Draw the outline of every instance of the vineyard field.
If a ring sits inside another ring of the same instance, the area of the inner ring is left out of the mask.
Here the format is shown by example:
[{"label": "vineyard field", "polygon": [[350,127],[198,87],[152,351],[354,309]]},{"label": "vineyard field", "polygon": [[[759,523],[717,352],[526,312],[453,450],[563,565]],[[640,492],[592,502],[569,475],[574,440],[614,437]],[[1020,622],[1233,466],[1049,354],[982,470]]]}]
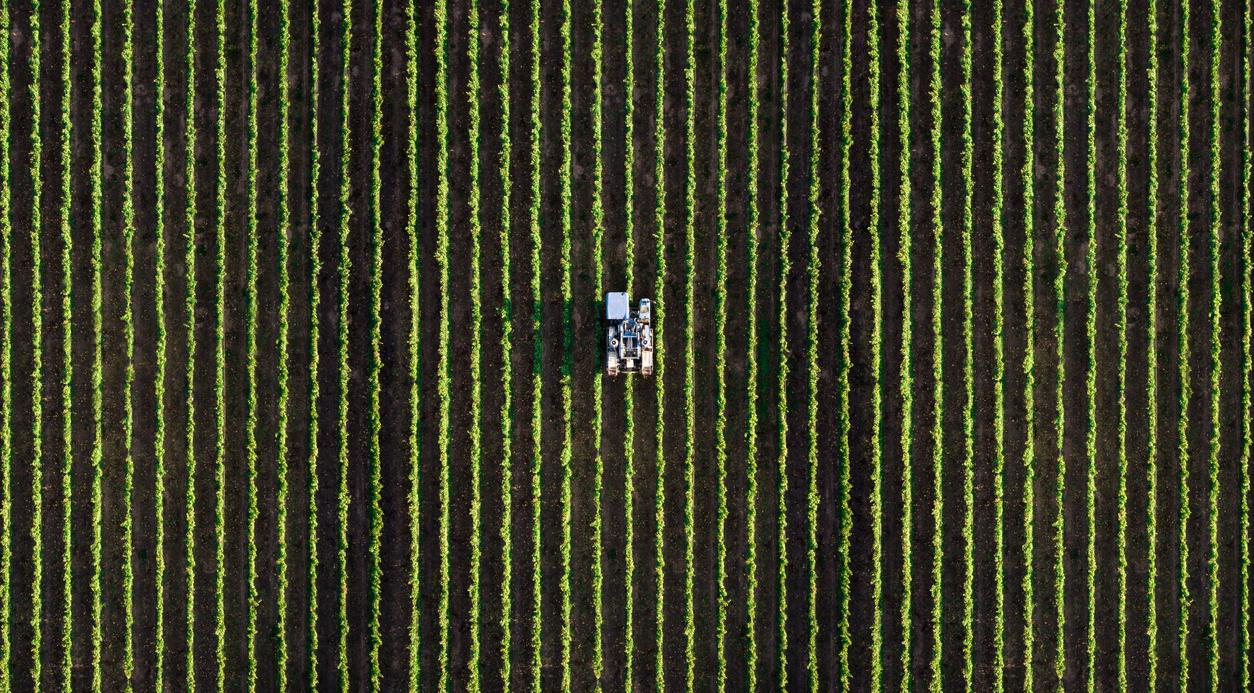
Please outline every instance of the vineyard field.
[{"label": "vineyard field", "polygon": [[[1251,486],[1254,409],[1254,6],[1229,0],[268,0],[0,0],[0,690],[369,690],[1251,690]],[[653,300],[654,375],[606,376],[603,295],[613,290]]]}]

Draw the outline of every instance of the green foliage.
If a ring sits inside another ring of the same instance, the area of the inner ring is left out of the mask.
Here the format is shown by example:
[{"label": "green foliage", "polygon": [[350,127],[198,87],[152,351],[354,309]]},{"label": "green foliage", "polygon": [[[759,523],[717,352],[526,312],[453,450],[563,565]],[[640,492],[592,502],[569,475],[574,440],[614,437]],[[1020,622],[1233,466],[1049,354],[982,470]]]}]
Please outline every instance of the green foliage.
[{"label": "green foliage", "polygon": [[775,615],[775,650],[777,679],[774,685],[779,690],[788,690],[787,653],[788,649],[787,624],[788,600],[787,584],[788,564],[787,548],[788,444],[788,381],[789,369],[787,280],[791,272],[790,249],[791,234],[788,198],[788,190],[791,180],[788,140],[789,96],[790,13],[785,2],[785,8],[780,14],[779,41],[779,145],[780,185],[778,194],[779,218],[777,329],[776,407],[779,413],[776,437],[776,491],[777,611]]},{"label": "green foliage", "polygon": [[226,367],[226,237],[227,186],[226,165],[226,29],[225,0],[216,0],[214,35],[216,47],[214,111],[215,115],[215,210],[214,214],[216,267],[215,290],[215,439],[215,548],[214,593],[216,598],[215,637],[216,687],[221,690],[225,682],[227,660],[225,651],[227,634],[224,577],[226,571],[225,546],[227,540],[225,523],[226,481],[225,447],[226,443],[226,406],[225,389]]},{"label": "green foliage", "polygon": [[[500,202],[501,218],[499,234],[502,290],[502,301],[499,317],[504,345],[511,343],[514,332],[514,295],[512,290],[511,199],[510,165],[512,153],[510,134],[510,45],[509,0],[501,0],[499,16],[499,77],[498,92],[501,128],[499,135],[500,147],[498,168],[502,191]],[[514,410],[512,390],[512,361],[508,351],[502,354],[500,379],[502,387],[501,422],[501,482],[502,515],[499,539],[501,546],[502,572],[500,586],[501,612],[499,626],[502,632],[500,650],[502,686],[511,686],[512,562],[513,487],[512,478]]]},{"label": "green foliage", "polygon": [[[624,535],[624,584],[625,588],[624,611],[624,690],[632,690],[634,685],[635,625],[635,532],[634,525],[635,505],[634,501],[636,472],[635,463],[635,442],[634,391],[631,378],[624,383],[624,489],[623,497],[625,522]],[[635,13],[633,0],[628,0],[624,5],[624,35],[627,39],[624,55],[624,133],[623,137],[624,153],[624,230],[625,238],[624,265],[624,286],[634,296],[635,232],[635,192],[634,97],[635,73],[634,62]]]},{"label": "green foliage", "polygon": [[1055,275],[1052,288],[1055,307],[1055,357],[1057,365],[1054,387],[1054,405],[1055,475],[1056,481],[1054,498],[1056,513],[1053,524],[1054,564],[1054,655],[1055,685],[1061,686],[1066,668],[1064,631],[1066,624],[1064,602],[1065,590],[1064,541],[1064,500],[1066,461],[1064,453],[1064,386],[1066,373],[1064,364],[1065,300],[1064,288],[1067,275],[1065,245],[1067,228],[1064,183],[1066,176],[1064,114],[1064,85],[1066,54],[1065,34],[1066,22],[1065,4],[1061,0],[1056,0],[1054,17],[1054,97],[1052,115],[1055,150],[1055,193],[1053,202]]},{"label": "green foliage", "polygon": [[542,397],[541,380],[543,345],[541,337],[542,317],[540,288],[542,241],[540,222],[541,204],[541,168],[540,63],[541,59],[540,6],[539,0],[530,0],[530,31],[531,43],[529,127],[529,151],[528,166],[530,173],[529,226],[531,246],[530,267],[530,287],[533,351],[532,355],[531,412],[531,450],[530,487],[531,491],[532,603],[530,643],[531,653],[530,669],[532,690],[541,690],[541,642],[543,627],[541,611],[542,584],[541,539],[541,495],[542,439],[541,432],[542,414],[541,407]]},{"label": "green foliage", "polygon": [[932,564],[930,589],[932,650],[929,664],[929,690],[933,693],[940,693],[942,689],[943,611],[943,442],[942,429],[944,410],[943,385],[942,318],[942,271],[943,249],[942,206],[942,179],[941,46],[941,0],[933,0],[930,10],[929,54],[930,72],[928,99],[931,106],[930,130],[931,180],[930,203],[933,258],[931,273],[932,400],[933,408],[930,434],[932,450],[932,515],[933,533],[931,550]]},{"label": "green foliage", "polygon": [[[440,320],[437,350],[438,368],[437,395],[439,402],[439,522],[438,621],[440,630],[438,652],[439,690],[448,690],[450,634],[450,497],[451,476],[449,454],[451,427],[451,410],[450,383],[452,374],[449,324],[447,320]],[[437,169],[436,206],[436,259],[440,292],[440,315],[448,315],[450,306],[449,280],[450,276],[448,142],[448,7],[447,0],[437,0],[435,5],[436,109]]]},{"label": "green foliage", "polygon": [[[666,132],[664,112],[665,74],[665,0],[655,0],[656,31],[655,35],[654,152],[655,205],[654,214],[654,245],[657,269],[654,287],[653,323],[655,351],[655,379],[663,384],[665,356],[664,329],[665,302],[664,291],[667,274],[665,246],[665,220],[666,216],[665,153]],[[663,638],[665,594],[665,488],[666,468],[664,444],[665,436],[664,416],[665,408],[664,388],[658,388],[656,398],[656,422],[655,455],[656,459],[655,514],[655,554],[654,577],[656,590],[654,615],[656,652],[654,689],[665,690],[665,652],[662,646]]]},{"label": "green foliage", "polygon": [[[1096,369],[1097,355],[1096,326],[1098,273],[1096,261],[1098,244],[1096,210],[1096,165],[1086,167],[1085,193],[1087,233],[1086,253],[1084,262],[1087,296],[1085,312],[1087,348],[1085,379],[1087,396],[1086,409],[1085,458],[1086,462],[1087,562],[1086,590],[1088,618],[1085,623],[1087,644],[1086,683],[1089,693],[1094,690],[1097,659],[1096,646],[1096,578],[1097,568],[1096,545],[1097,530],[1096,513],[1096,477],[1097,460],[1096,437],[1097,403]],[[1095,10],[1090,4],[1087,9],[1087,46],[1086,50],[1087,80],[1087,95],[1085,99],[1085,124],[1086,162],[1096,162],[1096,78]]]},{"label": "green foliage", "polygon": [[[1252,339],[1251,304],[1254,264],[1252,228],[1244,224],[1241,234],[1241,343],[1241,421],[1240,428],[1242,443],[1239,457],[1240,511],[1240,603],[1239,630],[1237,637],[1238,651],[1242,653],[1238,667],[1241,687],[1248,690],[1250,686],[1250,657],[1246,654],[1250,641],[1250,513],[1249,501],[1251,490],[1250,468],[1251,436],[1251,379],[1252,369],[1251,346]],[[1239,70],[1241,85],[1238,91],[1243,97],[1240,109],[1241,138],[1243,143],[1240,159],[1240,219],[1248,219],[1251,211],[1250,98],[1250,66],[1244,59]],[[1251,32],[1254,27],[1250,7],[1242,5],[1242,55],[1249,55],[1251,48]]]},{"label": "green foliage", "polygon": [[1210,334],[1209,376],[1208,380],[1210,424],[1208,447],[1208,527],[1209,619],[1205,640],[1209,661],[1208,678],[1205,684],[1214,689],[1222,685],[1219,675],[1219,551],[1220,439],[1222,430],[1220,412],[1221,384],[1221,268],[1220,251],[1222,222],[1220,204],[1221,169],[1221,107],[1222,101],[1220,75],[1222,29],[1221,0],[1211,0],[1209,43],[1210,52],[1209,69],[1209,188],[1208,192],[1210,297],[1208,317]]},{"label": "green foliage", "polygon": [[[1146,99],[1146,152],[1145,163],[1147,174],[1146,197],[1147,201],[1146,258],[1148,284],[1146,313],[1149,317],[1146,347],[1147,371],[1145,387],[1146,401],[1155,403],[1148,411],[1144,421],[1146,433],[1146,472],[1147,486],[1146,531],[1147,561],[1146,572],[1147,608],[1147,644],[1146,648],[1147,686],[1156,691],[1158,667],[1158,627],[1157,600],[1159,539],[1157,528],[1158,504],[1158,300],[1158,227],[1157,202],[1159,195],[1158,160],[1157,152],[1158,118],[1157,98]],[[1148,52],[1146,72],[1147,93],[1158,96],[1158,50],[1152,50]],[[1158,37],[1157,14],[1157,0],[1151,0],[1146,13],[1148,44],[1156,47]]]},{"label": "green foliage", "polygon": [[694,581],[696,577],[695,554],[695,505],[696,501],[695,438],[695,373],[696,365],[694,308],[696,304],[696,273],[695,260],[696,228],[696,167],[695,144],[696,137],[695,112],[697,105],[695,87],[696,58],[694,0],[686,0],[685,9],[686,64],[684,75],[685,99],[685,172],[684,193],[685,249],[684,266],[686,295],[685,300],[685,337],[684,396],[685,432],[685,484],[686,494],[684,510],[685,550],[684,566],[685,600],[685,629],[686,689],[692,690],[696,673],[695,642],[696,638]]},{"label": "green foliage", "polygon": [[993,620],[994,646],[992,670],[994,691],[1001,693],[1005,688],[1005,555],[1004,500],[1006,432],[1004,422],[1004,400],[1005,359],[1007,348],[1004,326],[1004,262],[1005,250],[1004,227],[1004,125],[1003,78],[1004,60],[1002,35],[1004,16],[1003,0],[993,0],[992,61],[993,103],[992,112],[992,207],[991,212],[993,309],[991,330],[994,338],[992,375],[993,395],[993,438],[992,442],[993,490],[993,555],[994,573]]},{"label": "green foliage", "polygon": [[277,383],[276,464],[276,521],[277,536],[275,562],[277,574],[278,603],[274,636],[276,655],[275,670],[278,690],[287,688],[288,644],[288,628],[287,617],[289,594],[288,538],[287,532],[289,491],[288,426],[290,387],[289,343],[291,339],[289,317],[291,303],[289,266],[291,205],[289,176],[290,150],[288,123],[290,105],[293,100],[292,82],[288,78],[290,38],[291,33],[288,0],[281,0],[279,7],[278,52],[278,74],[283,84],[278,102],[278,131],[277,136],[279,175],[277,190],[276,246],[277,250],[276,266],[278,291]]},{"label": "green foliage", "polygon": [[913,327],[912,230],[913,214],[912,191],[912,148],[913,140],[910,122],[914,109],[911,99],[911,28],[909,3],[905,0],[898,0],[896,10],[899,73],[897,80],[899,153],[898,242],[897,260],[901,275],[900,291],[902,295],[900,365],[901,429],[902,473],[900,484],[902,497],[901,512],[901,545],[902,557],[900,599],[901,657],[902,677],[897,685],[907,691],[913,687],[913,641],[911,607],[913,596],[912,571],[913,535],[913,445],[914,441],[913,402]]},{"label": "green foliage", "polygon": [[559,262],[561,272],[562,334],[560,381],[562,430],[562,443],[560,452],[561,486],[561,536],[560,559],[562,579],[559,589],[561,596],[560,652],[562,690],[570,690],[572,686],[572,670],[571,666],[573,604],[572,595],[572,424],[573,315],[572,252],[573,215],[572,180],[574,176],[572,138],[572,0],[562,0],[561,27],[561,94],[559,194],[561,240]]},{"label": "green foliage", "polygon": [[422,381],[421,354],[421,267],[419,206],[421,193],[418,161],[420,154],[418,115],[419,34],[415,6],[411,3],[405,5],[406,39],[406,83],[407,127],[406,176],[408,185],[406,231],[410,320],[408,338],[408,371],[411,377],[409,392],[409,489],[408,505],[410,540],[409,606],[411,611],[408,627],[409,649],[408,688],[410,693],[417,693],[421,688],[421,664],[422,644],[420,626],[422,612],[421,589],[422,558],[421,547],[422,492],[421,461]]},{"label": "green foliage", "polygon": [[310,151],[309,240],[310,263],[309,268],[309,365],[309,422],[307,470],[308,516],[308,543],[309,559],[306,578],[309,596],[307,606],[308,627],[306,631],[309,680],[310,689],[316,690],[319,684],[318,673],[318,600],[317,579],[319,568],[317,503],[319,495],[318,465],[319,455],[318,437],[320,432],[319,403],[321,394],[319,349],[321,330],[320,320],[321,294],[319,279],[322,274],[321,246],[322,242],[322,224],[319,194],[322,175],[319,135],[320,72],[319,68],[321,20],[318,8],[314,7],[311,12],[309,69],[310,73],[310,106],[311,112],[309,145]]},{"label": "green foliage", "polygon": [[338,610],[337,688],[345,692],[349,686],[348,642],[349,628],[348,605],[349,580],[348,571],[349,518],[350,495],[348,478],[351,464],[349,454],[350,320],[349,310],[352,267],[350,247],[352,210],[350,202],[351,189],[352,133],[350,106],[350,90],[352,39],[352,0],[345,0],[340,10],[339,145],[338,245],[340,252],[337,270],[338,277],[337,302],[337,354],[338,376],[337,400],[338,456],[338,530],[337,534]]},{"label": "green foliage", "polygon": [[[593,271],[593,283],[596,297],[604,296],[603,275],[604,250],[603,243],[605,226],[603,193],[602,132],[602,101],[603,53],[601,36],[602,16],[600,3],[592,3],[593,45],[591,50],[593,65],[591,118],[593,161],[592,223]],[[594,455],[593,512],[590,529],[592,545],[592,570],[593,632],[592,674],[594,681],[600,682],[604,671],[603,654],[603,613],[602,522],[603,460],[600,451],[602,443],[602,389],[595,382],[592,389]]]},{"label": "green foliage", "polygon": [[383,493],[380,436],[382,424],[380,411],[382,356],[382,299],[384,242],[380,196],[382,185],[381,167],[383,138],[382,117],[383,106],[382,83],[383,2],[377,1],[369,4],[372,22],[370,111],[371,115],[370,139],[371,180],[368,213],[371,233],[369,241],[370,263],[369,285],[370,299],[368,325],[370,340],[368,387],[369,391],[368,490],[370,507],[368,511],[370,552],[368,556],[369,648],[369,679],[371,689],[378,690],[383,686],[380,654],[382,639],[380,623],[382,603],[382,535],[384,520],[381,506]]},{"label": "green foliage", "polygon": [[1121,1],[1119,22],[1118,83],[1115,108],[1118,121],[1116,175],[1117,197],[1117,217],[1115,227],[1117,290],[1116,338],[1119,355],[1117,379],[1119,386],[1119,418],[1117,426],[1116,455],[1118,459],[1117,524],[1118,629],[1116,661],[1118,688],[1127,689],[1127,608],[1127,512],[1128,496],[1127,487],[1128,465],[1126,444],[1128,415],[1126,396],[1128,385],[1126,363],[1128,355],[1127,321],[1128,309],[1128,264],[1129,251],[1127,240],[1128,217],[1127,154],[1128,127],[1125,108],[1128,87],[1127,68],[1127,5]]},{"label": "green foliage", "polygon": [[[12,556],[12,501],[14,488],[12,476],[13,454],[13,366],[12,345],[16,335],[13,325],[13,230],[11,224],[11,191],[12,181],[9,159],[12,124],[8,98],[0,100],[0,179],[0,231],[3,235],[4,251],[0,259],[0,273],[4,277],[0,289],[0,301],[3,305],[3,343],[0,347],[0,364],[4,428],[0,435],[0,473],[4,490],[0,499],[0,565],[7,568],[0,571],[0,640],[0,689],[8,690],[11,686],[10,671],[12,644],[12,581],[10,567]],[[11,85],[10,71],[10,18],[8,4],[0,5],[0,92],[7,94]],[[99,617],[94,622],[92,666],[98,670],[99,654]],[[93,558],[95,565],[99,564],[99,539],[93,541]],[[99,571],[96,570],[92,584],[93,595],[99,595]],[[99,253],[95,252],[93,267],[95,276],[99,276]],[[93,186],[98,185],[98,176],[92,175]],[[92,302],[99,304],[96,292]],[[95,452],[93,460],[100,456]]]},{"label": "green foliage", "polygon": [[[881,253],[881,175],[879,102],[880,98],[880,33],[877,3],[868,4],[867,33],[867,54],[870,108],[869,119],[870,204],[866,233],[870,242],[870,284],[867,296],[871,309],[870,361],[870,378],[872,385],[869,406],[871,418],[870,435],[870,465],[871,487],[869,502],[869,513],[871,521],[871,588],[872,598],[870,684],[873,689],[881,689],[883,681],[883,649],[882,610],[884,597],[883,562],[883,505],[881,377],[882,363],[883,283]],[[811,322],[813,332],[808,339],[812,353],[817,349],[817,316]],[[817,216],[817,181],[811,181],[812,216]],[[817,264],[811,263],[811,294],[817,290]],[[811,504],[817,504],[817,479],[811,478]],[[815,526],[817,510],[811,513],[810,525]],[[817,229],[812,221],[812,239],[817,239]],[[817,368],[817,353],[812,354],[812,362]],[[812,410],[817,414],[817,404],[811,404]],[[811,168],[816,174],[817,162]],[[818,387],[815,381],[812,391]]]},{"label": "green foliage", "polygon": [[[166,252],[165,197],[165,70],[164,63],[166,43],[163,3],[156,3],[154,10],[154,31],[157,49],[154,80],[154,209],[155,239],[154,296],[156,372],[154,386],[154,447],[155,461],[154,516],[156,521],[155,584],[155,645],[154,690],[164,690],[166,646],[165,638],[166,550],[165,508],[166,466],[165,386],[168,375],[165,296]],[[68,290],[70,285],[68,216],[69,142],[64,140],[61,159],[65,166],[66,204],[62,211],[63,235],[66,240],[65,301],[65,371],[70,372],[70,317]],[[69,498],[71,488],[69,474],[71,430],[67,415],[64,434],[66,458],[65,496]],[[68,524],[65,562],[67,577],[70,572]],[[68,413],[70,398],[67,378],[64,402]],[[69,135],[68,111],[63,113],[65,126],[63,133]],[[65,591],[68,607],[70,590]]]},{"label": "green foliage", "polygon": [[[469,217],[470,259],[469,273],[470,325],[469,365],[471,425],[469,431],[470,485],[470,525],[469,598],[470,602],[469,637],[468,690],[476,691],[480,688],[481,610],[481,574],[482,552],[480,535],[482,522],[481,481],[482,451],[482,316],[480,187],[479,140],[482,135],[479,104],[480,80],[479,73],[480,29],[478,0],[471,0],[467,20],[467,60],[469,64],[467,86],[470,154],[468,158],[469,182],[466,204]],[[444,293],[452,288],[445,286]]]},{"label": "green foliage", "polygon": [[[29,226],[32,271],[30,275],[32,324],[31,329],[32,360],[31,369],[31,488],[32,506],[31,529],[32,551],[31,557],[32,571],[30,613],[32,682],[42,686],[43,608],[43,489],[44,485],[43,422],[43,295],[42,210],[43,188],[41,172],[42,156],[40,85],[41,30],[39,0],[33,0],[30,11],[29,95],[31,106],[30,147],[30,171],[32,195]],[[130,464],[128,464],[126,481],[127,503],[124,544],[127,558],[124,572],[127,613],[127,634],[131,632],[131,574],[133,570],[130,555]],[[130,10],[123,11],[126,34],[124,55],[128,68],[125,92],[129,95],[130,75]],[[126,315],[130,315],[129,294],[132,259],[128,238],[126,286],[128,290]],[[131,638],[127,636],[124,648],[124,666],[128,676],[131,669]],[[124,132],[127,153],[127,177],[129,182],[130,151],[129,120]],[[127,184],[127,205],[123,210],[129,210],[129,183]],[[129,226],[133,232],[133,218]]]},{"label": "green foliage", "polygon": [[[62,690],[71,690],[73,631],[72,601],[73,583],[72,556],[73,501],[72,472],[73,403],[72,310],[73,243],[70,214],[72,198],[71,185],[71,143],[72,127],[70,113],[72,83],[70,69],[71,61],[70,0],[61,0],[60,7],[61,62],[59,75],[62,83],[59,106],[60,148],[59,154],[60,184],[59,230],[62,245],[61,266],[62,294],[61,299],[62,351],[61,355],[62,469],[61,489],[62,499],[62,597],[60,651],[60,684]],[[162,550],[157,566],[158,599],[157,612],[158,653],[164,653],[164,629],[163,625],[164,555]],[[164,355],[164,320],[160,319],[158,331],[158,401],[162,401],[165,368]],[[164,275],[163,259],[164,233],[158,231],[158,278]],[[157,450],[163,449],[164,419],[159,413],[157,421]],[[163,659],[159,654],[155,678],[158,688],[163,680]],[[157,83],[161,92],[163,60],[157,60]],[[159,546],[164,546],[164,525],[158,523]],[[156,26],[161,37],[162,15],[158,8]],[[163,455],[158,460],[158,478],[162,478],[163,460]],[[162,161],[163,148],[157,146],[158,163]],[[158,186],[158,210],[161,206],[161,186]],[[158,500],[158,518],[164,517]],[[161,109],[157,108],[159,128]],[[157,313],[163,315],[159,301]]]},{"label": "green foliage", "polygon": [[[103,546],[102,538],[103,430],[103,341],[102,252],[103,217],[102,200],[103,156],[102,143],[102,71],[103,55],[102,32],[103,19],[101,0],[93,0],[91,36],[92,52],[92,98],[90,180],[90,193],[92,241],[91,258],[92,275],[91,298],[93,330],[92,396],[93,428],[91,504],[92,510],[92,539],[91,550],[92,576],[90,586],[92,608],[90,653],[93,690],[100,690],[102,685],[103,605],[102,594]],[[3,226],[8,236],[10,208],[9,131],[11,125],[8,101],[4,98],[0,111],[5,135],[0,146],[0,172],[5,183],[0,198],[4,217]],[[4,57],[4,69],[0,76],[0,93],[8,93],[11,85],[8,70],[10,55],[8,5],[0,13],[0,52]],[[0,650],[0,688],[8,688],[9,607],[10,593],[5,570],[3,641]],[[4,526],[8,526],[11,483],[8,457],[11,449],[6,440],[4,472],[6,490],[3,510]],[[9,566],[9,545],[6,531],[0,562]],[[10,401],[7,390],[10,379],[5,372],[6,404]],[[6,300],[6,318],[11,319],[11,311]],[[11,361],[7,358],[8,342],[6,342],[6,364],[11,367]],[[6,416],[6,436],[10,420]]]},{"label": "green foliage", "polygon": [[714,195],[716,249],[714,289],[715,377],[714,390],[715,423],[716,527],[716,549],[714,576],[717,604],[717,617],[715,627],[715,686],[721,690],[727,686],[727,665],[726,648],[728,604],[731,598],[727,583],[726,566],[728,553],[726,535],[728,516],[727,483],[727,425],[726,345],[728,252],[727,234],[729,226],[727,152],[728,120],[728,39],[729,21],[727,0],[718,0],[716,10],[718,21],[717,101],[716,148],[717,164]]},{"label": "green foliage", "polygon": [[1177,649],[1180,664],[1178,678],[1180,689],[1187,688],[1189,678],[1188,631],[1192,597],[1189,582],[1189,548],[1187,530],[1191,515],[1191,500],[1189,486],[1190,455],[1188,441],[1189,415],[1192,399],[1192,380],[1190,370],[1189,307],[1190,261],[1189,204],[1190,134],[1189,127],[1190,95],[1189,72],[1191,46],[1190,35],[1189,3],[1182,3],[1180,7],[1180,96],[1177,125],[1180,168],[1177,196],[1178,204],[1177,230],[1178,234],[1177,313],[1177,376],[1179,383],[1177,405],[1177,457],[1179,468],[1177,491],[1179,495],[1178,526],[1178,571],[1177,580],[1179,585]]},{"label": "green foliage", "polygon": [[1022,127],[1025,154],[1022,167],[1024,245],[1022,250],[1025,344],[1022,364],[1024,377],[1023,399],[1024,403],[1023,424],[1026,432],[1021,461],[1024,471],[1022,498],[1024,513],[1023,528],[1024,574],[1022,583],[1023,601],[1023,654],[1024,690],[1033,690],[1035,677],[1035,595],[1034,590],[1035,542],[1036,426],[1036,374],[1035,355],[1037,346],[1035,282],[1035,172],[1038,161],[1035,138],[1035,17],[1033,0],[1026,0],[1024,6],[1024,22],[1021,36],[1024,48],[1024,62],[1022,72],[1024,112]]},{"label": "green foliage", "polygon": [[962,681],[965,686],[973,686],[974,614],[974,502],[974,387],[973,300],[974,262],[972,245],[973,223],[972,209],[974,196],[973,151],[972,53],[972,2],[964,0],[961,22],[961,91],[962,98],[960,176],[963,187],[959,238],[964,270],[961,279],[962,311],[962,359],[963,445],[962,450],[963,524],[962,530],[964,557],[962,596]]},{"label": "green foliage", "polygon": [[746,687],[750,690],[757,689],[757,601],[759,590],[759,566],[757,556],[758,429],[759,361],[764,359],[763,346],[759,344],[757,323],[759,205],[762,184],[760,178],[760,136],[758,121],[760,113],[759,56],[761,37],[758,0],[749,0],[748,115],[748,148],[746,261],[747,267],[746,293],[747,299],[747,319],[746,414],[746,558],[747,580],[745,617]]},{"label": "green foliage", "polygon": [[255,693],[257,685],[257,621],[260,593],[258,585],[256,531],[259,514],[257,480],[258,453],[257,448],[258,371],[257,351],[258,289],[258,227],[257,188],[258,150],[257,146],[258,82],[257,46],[258,42],[258,8],[256,0],[249,0],[247,9],[248,27],[248,99],[245,134],[248,157],[246,181],[247,213],[245,222],[246,248],[246,267],[245,308],[247,319],[245,338],[247,390],[245,436],[247,475],[246,558],[246,575],[248,595],[245,678],[249,693]]},{"label": "green foliage", "polygon": [[[197,269],[195,232],[196,198],[195,144],[197,140],[195,109],[196,97],[195,41],[196,31],[196,0],[188,2],[187,24],[184,33],[186,43],[183,66],[186,77],[184,108],[186,114],[184,136],[184,197],[183,260],[185,279],[183,302],[183,337],[187,346],[187,359],[184,372],[186,400],[185,426],[181,443],[186,457],[184,507],[184,588],[187,596],[182,616],[185,623],[185,674],[184,687],[190,690],[196,686],[195,663],[196,637],[195,599],[197,562],[195,549],[197,496],[196,491],[197,473],[195,443],[196,437],[195,365],[197,352],[196,323],[197,301],[196,283]],[[316,429],[316,416],[311,419],[311,427]],[[316,520],[316,514],[311,512],[311,526]],[[69,54],[68,38],[65,53]]]}]

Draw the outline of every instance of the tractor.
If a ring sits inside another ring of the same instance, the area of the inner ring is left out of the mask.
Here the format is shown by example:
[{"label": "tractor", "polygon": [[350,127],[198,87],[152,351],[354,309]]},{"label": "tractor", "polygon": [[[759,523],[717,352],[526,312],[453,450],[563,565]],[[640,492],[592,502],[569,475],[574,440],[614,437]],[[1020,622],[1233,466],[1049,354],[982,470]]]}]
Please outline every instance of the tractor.
[{"label": "tractor", "polygon": [[650,300],[646,298],[640,300],[636,312],[631,310],[629,295],[625,292],[608,292],[605,298],[606,322],[606,374],[612,376],[635,373],[647,376],[652,375],[654,350]]}]

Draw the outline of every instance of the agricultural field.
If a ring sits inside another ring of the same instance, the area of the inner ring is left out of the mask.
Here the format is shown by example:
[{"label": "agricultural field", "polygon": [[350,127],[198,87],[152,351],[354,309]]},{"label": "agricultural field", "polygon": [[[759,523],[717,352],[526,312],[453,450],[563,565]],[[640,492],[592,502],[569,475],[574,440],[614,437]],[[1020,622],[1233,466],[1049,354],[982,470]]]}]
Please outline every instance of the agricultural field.
[{"label": "agricultural field", "polygon": [[[378,0],[0,0],[0,690],[1109,690],[1250,690],[1252,360],[1251,5],[1230,0],[965,0],[433,0],[413,3]],[[623,290],[654,300],[655,375],[605,377],[603,293]]]}]

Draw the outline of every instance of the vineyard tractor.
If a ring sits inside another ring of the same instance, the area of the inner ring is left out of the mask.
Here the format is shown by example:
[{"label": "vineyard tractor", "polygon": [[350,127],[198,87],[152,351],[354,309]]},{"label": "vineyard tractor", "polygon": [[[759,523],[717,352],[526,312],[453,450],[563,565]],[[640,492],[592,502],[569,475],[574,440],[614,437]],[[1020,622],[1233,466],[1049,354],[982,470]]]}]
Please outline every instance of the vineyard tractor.
[{"label": "vineyard tractor", "polygon": [[638,373],[649,377],[653,372],[653,333],[651,325],[651,301],[646,298],[641,299],[635,312],[631,311],[629,295],[625,292],[608,292],[605,297],[606,323],[606,373],[612,377],[624,373]]}]

